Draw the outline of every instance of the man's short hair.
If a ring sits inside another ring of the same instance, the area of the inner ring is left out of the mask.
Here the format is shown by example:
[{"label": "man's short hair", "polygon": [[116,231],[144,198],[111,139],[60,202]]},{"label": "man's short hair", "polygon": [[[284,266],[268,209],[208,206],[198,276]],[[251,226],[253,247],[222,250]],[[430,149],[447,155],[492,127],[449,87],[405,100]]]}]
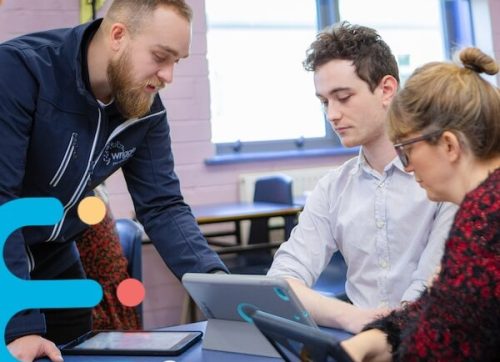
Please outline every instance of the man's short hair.
[{"label": "man's short hair", "polygon": [[189,22],[192,22],[193,13],[191,7],[187,4],[185,0],[114,0],[109,9],[106,15],[106,18],[126,24],[131,33],[137,33],[145,20],[160,6],[170,7]]},{"label": "man's short hair", "polygon": [[314,41],[306,52],[306,58],[303,63],[305,70],[314,71],[319,67],[332,60],[349,60],[353,62],[357,76],[368,84],[372,93],[385,75],[392,75],[399,83],[399,73],[396,60],[389,47],[381,38],[379,34],[372,28],[351,24],[347,22],[343,22],[325,29],[319,33]]}]

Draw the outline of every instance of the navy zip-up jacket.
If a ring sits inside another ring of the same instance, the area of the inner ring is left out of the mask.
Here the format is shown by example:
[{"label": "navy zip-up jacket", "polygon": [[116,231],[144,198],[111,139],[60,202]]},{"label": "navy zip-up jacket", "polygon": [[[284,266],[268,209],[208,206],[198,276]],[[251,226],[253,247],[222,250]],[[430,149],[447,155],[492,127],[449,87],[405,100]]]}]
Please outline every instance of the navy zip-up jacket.
[{"label": "navy zip-up jacket", "polygon": [[[122,168],[137,216],[165,262],[179,279],[185,272],[207,272],[218,269],[227,271],[217,255],[208,246],[198,227],[189,207],[184,203],[174,165],[165,107],[157,95],[149,114],[139,119],[124,119],[111,104],[105,107],[99,104],[86,87],[81,65],[87,55],[82,53],[85,32],[95,30],[101,23],[97,21],[69,29],[60,29],[26,35],[0,44],[0,205],[20,197],[56,197],[64,206],[64,216],[58,224],[48,227],[27,227],[12,234],[6,242],[4,254],[7,266],[17,276],[24,279],[50,279],[80,259],[73,239],[87,227],[78,218],[76,211],[79,202],[116,170]],[[7,342],[21,335],[45,333],[44,315],[35,310],[17,314],[9,323],[6,333]]]}]

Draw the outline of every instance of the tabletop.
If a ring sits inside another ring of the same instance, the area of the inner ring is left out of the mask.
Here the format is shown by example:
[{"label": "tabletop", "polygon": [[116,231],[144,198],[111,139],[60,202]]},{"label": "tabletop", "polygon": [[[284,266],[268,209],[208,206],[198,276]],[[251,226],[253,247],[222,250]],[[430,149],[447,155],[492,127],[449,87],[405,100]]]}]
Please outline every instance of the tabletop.
[{"label": "tabletop", "polygon": [[[279,361],[281,359],[244,354],[207,350],[202,348],[202,342],[200,341],[191,347],[181,355],[177,356],[110,356],[63,356],[65,362],[87,362],[91,361],[124,362],[196,362],[200,361],[213,362],[272,362]],[[199,322],[188,324],[164,328],[161,330],[184,331],[200,331],[204,332],[206,327],[206,322]],[[342,340],[350,337],[352,334],[339,330],[321,328],[336,338]],[[51,362],[45,358],[36,361],[45,362]]]},{"label": "tabletop", "polygon": [[302,210],[303,206],[299,205],[287,205],[274,203],[260,202],[235,202],[231,203],[222,203],[194,206],[192,208],[193,213],[199,225],[200,224],[217,223],[229,221],[233,221],[282,216],[296,215]]}]

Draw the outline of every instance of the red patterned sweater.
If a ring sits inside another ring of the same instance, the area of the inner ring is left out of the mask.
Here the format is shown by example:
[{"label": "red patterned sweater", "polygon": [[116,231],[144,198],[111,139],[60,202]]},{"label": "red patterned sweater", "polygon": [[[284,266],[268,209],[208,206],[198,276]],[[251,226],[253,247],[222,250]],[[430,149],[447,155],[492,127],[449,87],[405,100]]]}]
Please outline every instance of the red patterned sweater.
[{"label": "red patterned sweater", "polygon": [[394,361],[500,361],[500,169],[497,169],[478,187],[466,195],[457,213],[447,241],[440,272],[432,287],[425,291],[420,298],[403,309],[393,312],[388,316],[367,325],[365,329],[377,328],[387,333],[388,341],[392,346]]}]

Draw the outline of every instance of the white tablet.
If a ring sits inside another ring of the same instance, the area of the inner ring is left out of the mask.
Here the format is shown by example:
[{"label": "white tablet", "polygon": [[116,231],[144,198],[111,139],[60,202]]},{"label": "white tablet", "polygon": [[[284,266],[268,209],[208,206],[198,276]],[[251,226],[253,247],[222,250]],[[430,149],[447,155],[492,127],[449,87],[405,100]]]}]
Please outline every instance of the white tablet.
[{"label": "white tablet", "polygon": [[310,326],[317,327],[312,318],[299,301],[286,280],[279,278],[256,275],[186,273],[182,279],[183,285],[207,319],[220,319],[236,321],[244,321],[252,323],[251,315],[257,310],[269,313]]}]

